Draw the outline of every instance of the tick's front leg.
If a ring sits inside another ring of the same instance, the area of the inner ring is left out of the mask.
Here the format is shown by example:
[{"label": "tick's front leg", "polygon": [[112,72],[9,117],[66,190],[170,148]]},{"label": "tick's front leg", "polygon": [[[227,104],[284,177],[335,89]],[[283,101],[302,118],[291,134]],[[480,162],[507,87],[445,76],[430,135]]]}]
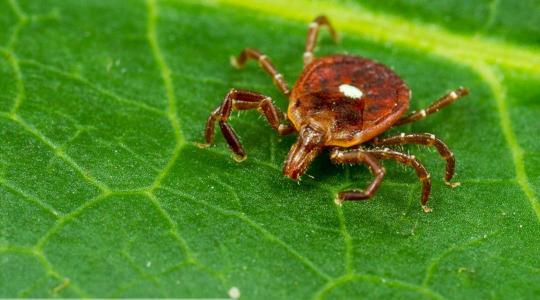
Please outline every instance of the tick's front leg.
[{"label": "tick's front leg", "polygon": [[215,133],[215,122],[218,121],[223,135],[229,146],[235,155],[235,160],[242,161],[247,157],[244,149],[237,135],[231,126],[227,122],[232,110],[243,110],[256,109],[263,114],[269,123],[280,135],[284,135],[292,133],[295,129],[291,124],[282,124],[280,123],[288,118],[274,105],[270,97],[255,92],[232,89],[226,96],[221,105],[214,110],[208,118],[205,129],[205,137],[206,143],[202,146],[208,146],[212,143]]}]

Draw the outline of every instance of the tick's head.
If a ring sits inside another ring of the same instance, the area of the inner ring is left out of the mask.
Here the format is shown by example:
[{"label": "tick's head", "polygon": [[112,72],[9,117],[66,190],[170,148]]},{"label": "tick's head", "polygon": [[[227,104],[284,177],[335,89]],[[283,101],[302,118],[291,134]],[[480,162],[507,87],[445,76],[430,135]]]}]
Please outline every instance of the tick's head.
[{"label": "tick's head", "polygon": [[294,180],[298,180],[305,172],[313,160],[323,148],[325,140],[325,132],[313,125],[305,125],[300,130],[298,140],[292,147],[285,162],[284,169],[283,168],[284,175]]}]

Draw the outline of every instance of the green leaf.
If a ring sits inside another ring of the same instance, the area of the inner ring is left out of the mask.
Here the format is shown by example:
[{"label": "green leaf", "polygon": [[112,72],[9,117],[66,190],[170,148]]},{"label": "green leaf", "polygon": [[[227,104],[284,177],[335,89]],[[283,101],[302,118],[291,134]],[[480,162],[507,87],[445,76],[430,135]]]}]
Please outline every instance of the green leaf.
[{"label": "green leaf", "polygon": [[[287,298],[337,298],[534,299],[540,296],[540,205],[538,197],[540,190],[540,26],[538,1],[447,1],[439,3],[406,0],[353,2],[271,1],[158,1],[0,0],[0,297],[226,297],[235,286],[246,299]],[[373,200],[334,205],[335,194],[346,188],[362,188],[373,178],[364,166],[333,166],[325,153],[315,161],[299,185],[283,177],[281,165],[295,137],[278,137],[255,111],[242,113],[231,121],[250,156],[243,164],[236,163],[219,133],[214,147],[199,149],[204,122],[231,87],[251,89],[271,96],[284,111],[288,102],[253,61],[240,71],[230,68],[229,58],[245,47],[257,47],[270,57],[291,85],[300,74],[307,24],[321,12],[328,15],[341,35],[342,44],[334,45],[325,32],[320,35],[317,54],[348,53],[373,58],[395,69],[413,90],[412,109],[421,109],[452,88],[467,86],[472,94],[425,120],[399,129],[408,132],[430,132],[442,138],[456,153],[459,188],[450,189],[442,183],[444,164],[435,151],[421,147],[403,147],[422,161],[432,174],[431,214],[424,214],[419,207],[420,185],[413,170],[386,161],[387,176]]]}]

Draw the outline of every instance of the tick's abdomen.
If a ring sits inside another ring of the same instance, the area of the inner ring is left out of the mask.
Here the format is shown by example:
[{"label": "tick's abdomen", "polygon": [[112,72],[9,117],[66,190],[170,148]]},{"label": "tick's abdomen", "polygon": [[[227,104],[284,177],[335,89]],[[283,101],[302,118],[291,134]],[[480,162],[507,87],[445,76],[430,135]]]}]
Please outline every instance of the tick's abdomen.
[{"label": "tick's abdomen", "polygon": [[393,125],[408,108],[410,93],[405,83],[388,67],[365,58],[343,55],[336,55],[319,58],[306,67],[302,75],[293,88],[290,98],[288,113],[289,118],[298,130],[306,124],[314,124],[327,132],[327,140],[326,145],[332,145],[346,147],[361,143],[369,140]]}]

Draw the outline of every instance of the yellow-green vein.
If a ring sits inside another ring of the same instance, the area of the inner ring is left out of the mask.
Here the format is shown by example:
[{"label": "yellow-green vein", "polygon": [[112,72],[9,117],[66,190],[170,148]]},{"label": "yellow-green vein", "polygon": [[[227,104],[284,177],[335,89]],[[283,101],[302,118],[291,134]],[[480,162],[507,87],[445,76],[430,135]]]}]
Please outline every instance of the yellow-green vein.
[{"label": "yellow-green vein", "polygon": [[146,0],[146,6],[148,14],[147,23],[147,30],[146,35],[154,58],[160,70],[162,79],[164,83],[167,100],[168,103],[167,114],[169,121],[173,129],[176,142],[172,155],[163,169],[157,176],[151,188],[151,189],[155,189],[159,187],[163,179],[167,176],[177,159],[180,151],[185,142],[181,129],[179,120],[177,114],[176,102],[173,83],[170,70],[163,55],[159,46],[157,34],[157,24],[159,13],[157,4],[155,0]]},{"label": "yellow-green vein", "polygon": [[14,117],[25,98],[25,90],[23,82],[22,74],[20,68],[19,62],[17,58],[13,52],[2,48],[0,52],[5,58],[9,63],[15,76],[16,82],[16,86],[17,94],[14,100],[12,107],[10,111],[11,116]]},{"label": "yellow-green vein", "polygon": [[531,206],[538,220],[540,221],[540,204],[531,186],[526,172],[523,154],[524,152],[518,142],[514,132],[509,114],[507,105],[504,99],[506,95],[506,90],[501,79],[498,77],[494,68],[483,64],[477,64],[475,69],[482,77],[489,86],[493,94],[495,100],[500,121],[501,129],[511,152],[514,165],[515,168],[516,180]]},{"label": "yellow-green vein", "polygon": [[393,279],[388,279],[374,275],[364,274],[346,274],[346,275],[333,279],[335,280],[330,281],[324,286],[314,295],[314,299],[323,299],[333,290],[345,284],[359,281],[360,282],[366,282],[374,284],[383,285],[390,287],[403,289],[416,292],[425,296],[431,299],[444,299],[444,297],[428,288]]},{"label": "yellow-green vein", "polygon": [[390,42],[410,48],[424,51],[458,62],[469,64],[474,64],[478,62],[492,63],[533,73],[540,73],[540,53],[534,49],[529,47],[511,44],[500,40],[496,40],[478,35],[467,35],[454,33],[439,26],[411,21],[399,16],[370,11],[358,5],[351,7],[346,7],[327,2],[300,0],[294,2],[285,0],[266,1],[260,0],[247,1],[237,0],[218,0],[218,2],[232,6],[240,7],[296,21],[309,22],[318,14],[325,14],[332,18],[332,22],[341,31],[353,33],[376,42]]}]

